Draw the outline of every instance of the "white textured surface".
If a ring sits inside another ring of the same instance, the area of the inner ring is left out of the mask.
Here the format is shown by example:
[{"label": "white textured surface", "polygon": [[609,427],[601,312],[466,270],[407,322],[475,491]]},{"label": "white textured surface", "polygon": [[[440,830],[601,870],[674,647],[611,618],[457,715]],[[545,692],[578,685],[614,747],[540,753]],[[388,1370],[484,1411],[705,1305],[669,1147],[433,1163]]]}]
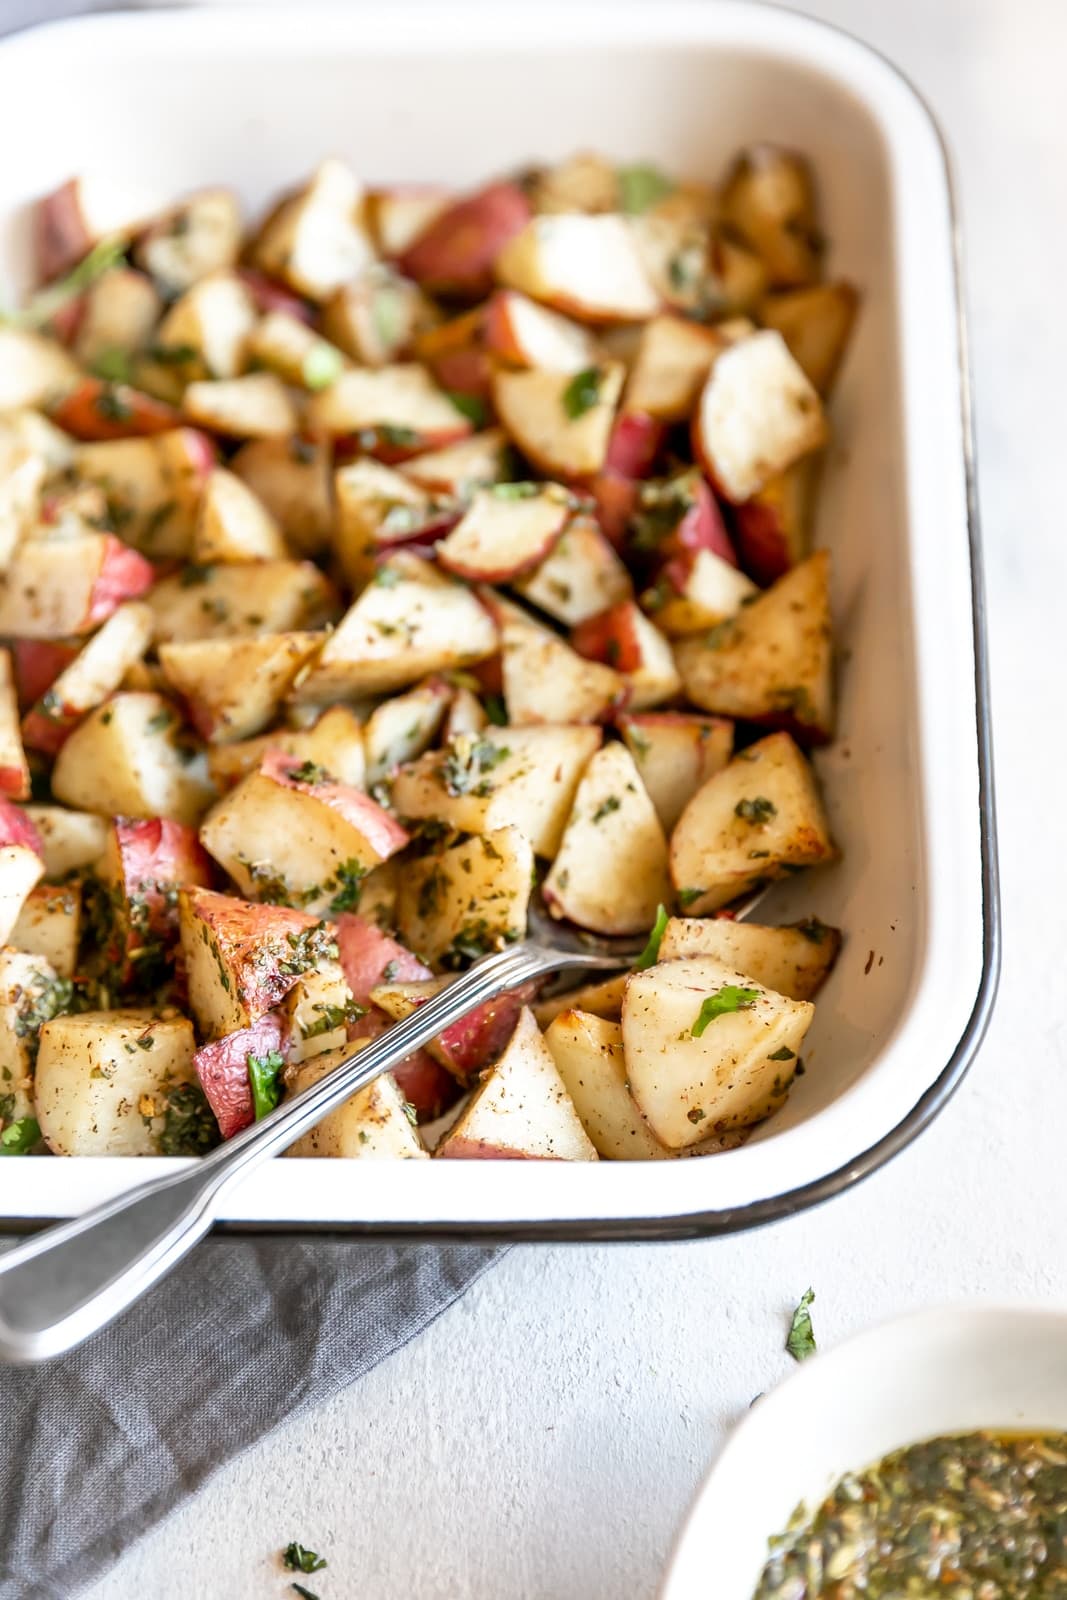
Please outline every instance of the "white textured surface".
[{"label": "white textured surface", "polygon": [[955,148],[966,226],[992,640],[1007,954],[1001,1000],[989,1040],[961,1095],[920,1143],[856,1192],[821,1210],[752,1236],[688,1247],[518,1249],[424,1336],[349,1392],[234,1463],[88,1593],[95,1600],[225,1595],[236,1600],[291,1594],[274,1553],[293,1536],[329,1555],[330,1569],[308,1583],[325,1600],[490,1597],[494,1600],[638,1600],[653,1595],[675,1530],[723,1431],[755,1395],[788,1370],[781,1346],[792,1302],[812,1282],[817,1335],[824,1342],[907,1307],[960,1298],[1067,1300],[1067,1266],[1062,1255],[1063,1128],[1067,1123],[1067,1042],[1062,975],[1067,921],[1054,880],[1066,765],[1054,710],[1067,564],[1060,482],[1067,342],[1061,282],[1067,237],[1062,201],[1062,62],[1067,51],[1067,9],[1057,0],[808,0],[807,9],[863,35],[897,59],[930,97]]}]

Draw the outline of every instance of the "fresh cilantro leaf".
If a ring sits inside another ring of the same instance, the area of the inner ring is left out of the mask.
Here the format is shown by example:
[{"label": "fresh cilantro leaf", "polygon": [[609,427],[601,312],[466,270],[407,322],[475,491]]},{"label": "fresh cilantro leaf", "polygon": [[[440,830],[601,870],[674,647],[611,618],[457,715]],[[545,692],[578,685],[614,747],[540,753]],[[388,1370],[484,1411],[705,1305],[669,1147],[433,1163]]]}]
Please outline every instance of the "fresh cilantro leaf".
[{"label": "fresh cilantro leaf", "polygon": [[777,807],[772,801],[762,795],[752,798],[744,798],[737,803],[734,810],[737,817],[754,825],[758,824],[763,825],[777,815]]},{"label": "fresh cilantro leaf", "polygon": [[282,1055],[274,1049],[261,1057],[249,1052],[247,1062],[255,1121],[260,1120],[269,1114],[280,1103],[282,1091],[280,1075],[285,1064]]},{"label": "fresh cilantro leaf", "polygon": [[617,173],[619,187],[620,209],[627,214],[642,214],[659,201],[674,192],[675,185],[656,168],[645,164],[637,164],[632,166],[619,169]]},{"label": "fresh cilantro leaf", "polygon": [[562,406],[569,420],[577,420],[597,404],[602,380],[602,375],[598,368],[592,367],[578,372],[567,385],[562,394]]},{"label": "fresh cilantro leaf", "polygon": [[317,340],[308,349],[303,359],[301,370],[304,385],[309,389],[315,391],[329,387],[339,378],[344,368],[344,360],[340,352],[325,340]]},{"label": "fresh cilantro leaf", "polygon": [[793,1314],[785,1347],[788,1353],[798,1362],[815,1353],[817,1348],[809,1309],[815,1298],[813,1290],[809,1287],[802,1296]]},{"label": "fresh cilantro leaf", "polygon": [[760,991],[735,985],[725,985],[713,994],[706,997],[691,1028],[691,1036],[695,1038],[701,1037],[710,1023],[719,1017],[752,1007],[760,997]]},{"label": "fresh cilantro leaf", "polygon": [[283,1563],[288,1570],[309,1574],[325,1568],[328,1564],[325,1559],[294,1541],[287,1546],[283,1554]]},{"label": "fresh cilantro leaf", "polygon": [[26,1155],[39,1141],[41,1136],[39,1125],[36,1119],[28,1116],[14,1121],[0,1132],[0,1156]]},{"label": "fresh cilantro leaf", "polygon": [[655,964],[658,959],[660,946],[669,918],[666,908],[661,903],[657,909],[657,916],[646,945],[634,964],[634,970],[643,970]]}]

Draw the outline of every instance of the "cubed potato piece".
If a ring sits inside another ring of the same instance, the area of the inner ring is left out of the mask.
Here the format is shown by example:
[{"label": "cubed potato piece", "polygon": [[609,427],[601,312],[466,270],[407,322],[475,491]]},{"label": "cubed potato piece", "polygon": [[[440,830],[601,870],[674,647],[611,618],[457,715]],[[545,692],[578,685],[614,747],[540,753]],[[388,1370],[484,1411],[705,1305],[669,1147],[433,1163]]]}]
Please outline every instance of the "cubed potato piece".
[{"label": "cubed potato piece", "polygon": [[426,369],[415,362],[380,368],[355,368],[342,373],[329,387],[312,396],[307,407],[307,429],[333,436],[358,435],[366,431],[383,433],[386,443],[399,452],[399,459],[468,435],[472,426],[445,392],[439,389]]},{"label": "cubed potato piece", "polygon": [[608,662],[619,675],[627,691],[626,704],[634,710],[643,710],[673,699],[682,686],[670,643],[632,601],[625,601],[581,623],[571,634],[573,649],[590,660]]},{"label": "cubed potato piece", "polygon": [[440,574],[429,562],[405,554],[392,557],[351,607],[328,640],[317,661],[295,687],[296,698],[314,704],[401,689],[427,675],[466,666],[494,654],[498,644],[497,629],[487,611],[470,591]]},{"label": "cubed potato piece", "polygon": [[103,817],[84,811],[68,809],[62,806],[30,804],[22,809],[33,826],[40,842],[44,864],[45,877],[50,880],[65,879],[74,873],[95,870],[106,848],[108,823]]},{"label": "cubed potato piece", "polygon": [[146,598],[155,615],[155,639],[158,644],[286,633],[317,628],[337,614],[336,593],[314,563],[301,561],[262,561],[257,563],[192,566],[156,584]]},{"label": "cubed potato piece", "polygon": [[741,751],[728,766],[708,780],[687,805],[671,837],[671,873],[680,905],[698,915],[718,909],[763,883],[798,868],[829,863],[837,857],[812,770],[788,733],[775,733]]},{"label": "cubed potato piece", "polygon": [[621,1005],[628,973],[624,972],[616,976],[578,987],[537,1002],[532,1008],[539,1027],[546,1030],[555,1019],[565,1012],[575,1010],[590,1014],[608,1021],[618,1022],[621,1016]]},{"label": "cubed potato piece", "polygon": [[374,263],[355,280],[340,287],[323,308],[321,327],[323,335],[348,357],[366,367],[383,367],[394,363],[411,352],[419,332],[435,324],[439,316],[419,287],[384,263]]},{"label": "cubed potato piece", "polygon": [[358,906],[361,878],[408,843],[408,833],[367,794],[336,781],[325,769],[310,761],[300,762],[278,750],[268,750],[258,771],[246,777],[211,810],[200,831],[203,844],[246,894],[336,913]]},{"label": "cubed potato piece", "polygon": [[453,201],[439,212],[401,255],[400,264],[404,273],[435,294],[478,298],[490,288],[493,267],[512,240],[520,234],[530,216],[530,205],[522,188],[514,182],[495,182],[471,195]]},{"label": "cubed potato piece", "polygon": [[543,473],[566,480],[588,478],[604,470],[617,408],[626,372],[618,362],[605,362],[572,376],[543,370],[498,370],[493,378],[492,399],[501,422],[523,454]]},{"label": "cubed potato piece", "polygon": [[345,578],[357,593],[374,576],[379,558],[411,540],[430,542],[459,519],[459,507],[435,501],[428,493],[395,470],[367,456],[339,468],[335,475],[337,514],[334,547]]},{"label": "cubed potato piece", "polygon": [[273,373],[257,372],[226,380],[198,381],[189,384],[183,395],[184,414],[195,424],[235,439],[269,438],[290,435],[297,430],[299,420],[296,408],[285,385]]},{"label": "cubed potato piece", "polygon": [[757,585],[734,565],[706,549],[698,549],[665,565],[654,585],[641,596],[641,604],[655,619],[656,625],[671,639],[709,630],[733,617],[758,594]]},{"label": "cubed potato piece", "polygon": [[385,779],[401,764],[415,759],[431,745],[441,728],[453,691],[444,679],[434,676],[411,690],[383,701],[367,719],[363,735],[366,764],[366,785],[371,787]]},{"label": "cubed potato piece", "polygon": [[651,800],[628,750],[616,741],[595,752],[582,776],[555,861],[542,889],[551,914],[603,935],[621,935],[642,932],[654,923],[658,905],[671,900],[667,840]]},{"label": "cubed potato piece", "polygon": [[601,1158],[620,1160],[665,1160],[669,1152],[655,1139],[629,1092],[620,1024],[576,1009],[564,1009],[545,1030],[544,1039],[588,1137]]},{"label": "cubed potato piece", "polygon": [[74,463],[74,443],[40,412],[33,409],[17,408],[6,413],[3,420],[3,434],[24,450],[42,461],[49,477],[62,474]]},{"label": "cubed potato piece", "polygon": [[[193,1154],[211,1146],[215,1121],[201,1100],[193,1063],[195,1044],[192,1025],[185,1017],[154,1017],[150,1011],[118,1010],[56,1017],[41,1027],[35,1089],[37,1116],[45,1142],[55,1154],[71,1156]],[[201,1117],[189,1115],[197,1101],[201,1101]],[[189,1094],[189,1086],[196,1086],[196,1097]]]},{"label": "cubed potato piece", "polygon": [[718,357],[701,394],[693,425],[693,450],[726,500],[744,502],[760,491],[773,478],[802,457],[825,446],[830,434],[819,396],[779,333],[768,328],[734,344]]},{"label": "cubed potato piece", "polygon": [[758,983],[796,1001],[812,1001],[831,971],[841,947],[841,931],[813,917],[793,925],[777,927],[737,921],[729,918],[673,918],[669,919],[660,944],[658,958],[661,962],[698,956],[712,956],[756,979]]},{"label": "cubed potato piece", "polygon": [[[123,267],[115,267],[105,273],[86,290],[73,349],[78,360],[86,367],[99,369],[101,376],[125,376],[128,364],[124,359],[145,348],[162,312],[162,301],[150,278],[139,272]],[[114,370],[108,370],[108,363],[114,363]]]},{"label": "cubed potato piece", "polygon": [[11,946],[16,950],[45,959],[59,978],[71,979],[76,971],[82,927],[82,895],[80,883],[53,885],[40,883],[28,894],[10,935]]},{"label": "cubed potato piece", "polygon": [[119,177],[112,171],[77,175],[37,201],[33,212],[33,238],[38,276],[47,283],[79,264],[95,246],[106,241],[115,244],[134,235],[159,210],[158,196]]},{"label": "cubed potato piece", "polygon": [[692,636],[676,643],[676,657],[688,698],[704,710],[787,729],[805,744],[821,744],[833,737],[834,707],[829,553],[821,550],[780,578],[776,584],[709,635]]},{"label": "cubed potato piece", "polygon": [[204,484],[215,465],[215,449],[209,437],[193,428],[181,428],[146,439],[122,439],[82,445],[75,455],[76,478],[103,489],[111,515],[124,540],[154,560],[182,559],[190,552]]},{"label": "cubed potato piece", "polygon": [[754,144],[739,154],[727,176],[720,197],[721,215],[757,253],[766,266],[772,284],[784,287],[812,283],[819,277],[822,242],[816,219],[814,186],[810,166],[800,154],[769,144]]},{"label": "cubed potato piece", "polygon": [[161,323],[156,336],[155,347],[172,362],[185,380],[197,379],[235,380],[245,369],[249,341],[256,324],[256,308],[247,288],[234,271],[218,270],[200,278],[172,306]]},{"label": "cubed potato piece", "polygon": [[530,1011],[524,1007],[509,1044],[499,1062],[486,1075],[462,1114],[434,1152],[437,1158],[478,1159],[597,1160],[597,1152],[584,1129],[551,1054]]},{"label": "cubed potato piece", "polygon": [[71,985],[59,977],[45,957],[6,947],[0,950],[0,1122],[6,1128],[26,1117],[34,1116],[34,1078],[40,1026],[70,1005]]},{"label": "cubed potato piece", "polygon": [[414,353],[442,388],[451,392],[484,399],[489,393],[492,364],[484,345],[485,306],[477,306],[472,310],[451,318],[422,332],[416,339]]},{"label": "cubed potato piece", "polygon": [[859,306],[859,294],[852,284],[843,282],[793,290],[769,296],[760,304],[759,313],[763,325],[777,330],[785,340],[791,353],[820,394],[825,397],[830,393],[846,350]]},{"label": "cubed potato piece", "polygon": [[335,930],[341,964],[354,999],[358,1005],[370,1006],[372,991],[381,984],[418,982],[433,977],[430,968],[407,947],[382,931],[367,915],[345,912],[336,919]]},{"label": "cubed potato piece", "polygon": [[684,1149],[712,1135],[748,1126],[771,1114],[783,1104],[795,1075],[799,1050],[814,1013],[812,1004],[792,1001],[757,984],[755,980],[710,956],[661,963],[630,976],[622,1009],[622,1037],[630,1091],[656,1138],[670,1149]]},{"label": "cubed potato piece", "polygon": [[214,188],[196,192],[142,234],[135,251],[135,260],[172,296],[183,293],[211,274],[235,267],[240,250],[242,227],[240,209],[235,195],[229,189]]},{"label": "cubed potato piece", "polygon": [[25,537],[32,536],[41,519],[41,492],[48,470],[44,456],[31,448],[19,435],[17,430],[0,422],[0,569],[6,569],[16,549]]},{"label": "cubed potato piece", "polygon": [[64,669],[26,715],[21,728],[26,745],[48,754],[56,754],[87,712],[100,705],[120,687],[131,668],[140,661],[151,640],[153,627],[153,612],[145,603],[133,601],[120,606],[86,643],[76,657]]},{"label": "cubed potato piece", "polygon": [[498,281],[585,323],[644,321],[659,310],[659,298],[649,278],[628,219],[617,215],[537,215],[505,246],[496,259],[495,272]]},{"label": "cubed potato piece", "polygon": [[461,500],[467,499],[475,488],[499,483],[509,478],[514,467],[507,435],[500,428],[490,428],[438,449],[417,455],[403,462],[398,469],[402,475],[434,496],[449,496]]},{"label": "cubed potato piece", "polygon": [[665,422],[684,421],[692,415],[701,391],[718,356],[728,347],[728,343],[717,330],[683,318],[663,315],[652,319],[645,326],[635,362],[628,379],[624,402],[627,410],[642,412]]},{"label": "cubed potato piece", "polygon": [[209,743],[218,744],[247,738],[266,728],[275,718],[297,674],[318,653],[325,635],[315,633],[287,633],[246,638],[204,640],[160,645],[160,662],[169,684],[185,702],[191,722]]},{"label": "cubed potato piece", "polygon": [[305,912],[283,906],[258,904],[194,886],[179,891],[180,943],[188,978],[190,1005],[202,1036],[216,1038],[248,1026],[280,1003],[303,974],[339,957],[333,930]]},{"label": "cubed potato piece", "polygon": [[593,214],[616,211],[620,205],[620,182],[618,170],[602,156],[595,152],[581,151],[556,165],[540,170],[530,185],[531,201],[536,212],[553,214],[579,212]]},{"label": "cubed potato piece", "polygon": [[454,691],[443,726],[443,742],[447,743],[460,735],[477,737],[488,724],[488,717],[481,702],[472,690],[463,685]]},{"label": "cubed potato piece", "polygon": [[338,1049],[346,1043],[348,1023],[359,1020],[363,1009],[356,1005],[340,963],[331,961],[302,976],[286,997],[284,1005],[287,1033],[286,1055],[290,1064],[299,1064],[324,1053]]},{"label": "cubed potato piece", "polygon": [[808,455],[774,477],[755,495],[743,504],[733,508],[732,523],[737,550],[744,569],[761,585],[769,585],[803,560],[811,549],[815,505],[822,455]]},{"label": "cubed potato piece", "polygon": [[726,766],[732,753],[733,727],[729,721],[677,712],[652,712],[619,716],[618,726],[665,831],[670,834],[688,802],[709,778]]},{"label": "cubed potato piece", "polygon": [[592,517],[577,514],[571,520],[549,554],[531,573],[513,580],[512,586],[528,601],[570,628],[632,597],[632,583],[627,569]]},{"label": "cubed potato piece", "polygon": [[287,541],[298,554],[309,556],[319,554],[330,542],[334,525],[334,510],[331,477],[332,459],[329,443],[325,440],[309,440],[301,436],[290,439],[257,439],[244,444],[231,461],[232,470],[250,488],[284,532]]},{"label": "cubed potato piece", "polygon": [[561,484],[509,483],[474,492],[469,506],[459,523],[436,547],[436,559],[447,571],[473,582],[506,583],[539,565],[548,555],[570,519],[574,503],[571,493]]},{"label": "cubed potato piece", "polygon": [[180,721],[171,703],[154,693],[120,692],[92,711],[70,735],[57,756],[51,785],[56,798],[73,807],[109,816],[122,815],[138,818],[165,818],[184,823],[197,823],[211,801],[214,792],[195,748],[182,738]]},{"label": "cubed potato piece", "polygon": [[529,840],[513,825],[484,833],[410,863],[400,880],[397,904],[397,924],[404,941],[430,961],[456,966],[465,958],[483,955],[525,935],[527,910],[531,891],[534,859]]},{"label": "cubed potato piece", "polygon": [[[482,1004],[445,1030],[428,1044],[427,1048],[433,1057],[447,1068],[461,1084],[465,1085],[500,1056],[514,1030],[522,1006],[529,997],[528,986],[522,991],[508,992]],[[406,983],[393,982],[376,986],[371,993],[372,1003],[394,1020],[402,1020],[438,993],[453,979],[446,977],[419,980]]]},{"label": "cubed potato piece", "polygon": [[529,840],[537,856],[551,858],[556,854],[582,771],[604,738],[601,728],[589,726],[527,728],[487,727],[477,738],[459,736],[445,750],[430,752],[397,773],[392,788],[394,807],[403,819],[439,818],[462,832],[485,833],[510,825],[517,826]]},{"label": "cubed potato piece", "polygon": [[508,364],[523,368],[535,368],[573,374],[595,365],[598,358],[597,344],[586,328],[541,306],[524,294],[509,290],[497,290],[489,301],[486,313],[485,340],[487,348],[499,359]]},{"label": "cubed potato piece", "polygon": [[256,1019],[249,1027],[236,1030],[205,1044],[196,1052],[194,1063],[201,1086],[224,1139],[228,1139],[257,1120],[250,1076],[250,1065],[254,1060],[261,1069],[275,1069],[280,1076],[284,1063],[282,1026],[277,1013],[267,1012]]},{"label": "cubed potato piece", "polygon": [[318,167],[306,187],[276,207],[263,225],[253,248],[253,260],[262,270],[312,300],[322,303],[375,259],[366,224],[363,188],[345,162],[331,158]]},{"label": "cubed potato piece", "polygon": [[326,711],[310,726],[299,730],[279,729],[253,739],[213,748],[208,754],[208,769],[213,782],[222,791],[258,769],[267,750],[274,747],[301,762],[309,761],[326,769],[342,783],[357,788],[366,787],[366,764],[363,730],[358,718],[347,707],[333,706]]},{"label": "cubed potato piece", "polygon": [[0,649],[0,793],[10,799],[27,800],[30,794],[30,776],[25,754],[19,720],[13,665],[10,651]]},{"label": "cubed potato piece", "polygon": [[405,184],[398,186],[371,189],[368,194],[368,208],[374,236],[383,255],[392,258],[400,256],[451,203],[452,195],[442,186]]},{"label": "cubed potato piece", "polygon": [[232,472],[217,467],[210,475],[206,483],[193,541],[193,557],[198,564],[237,563],[264,560],[284,560],[288,554],[285,539],[277,522],[257,496]]},{"label": "cubed potato piece", "polygon": [[249,339],[249,359],[258,367],[274,372],[287,384],[312,391],[328,388],[351,364],[343,353],[298,316],[282,311],[271,311],[258,322]]},{"label": "cubed potato piece", "polygon": [[63,542],[61,558],[55,546],[46,541],[28,541],[19,548],[0,587],[0,633],[11,637],[45,639],[88,633],[105,621],[123,601],[143,595],[154,581],[155,571],[145,559],[112,535],[95,533]]},{"label": "cubed potato piece", "polygon": [[503,689],[509,723],[516,726],[604,721],[626,697],[623,679],[610,667],[585,659],[551,630],[509,606],[502,626],[502,655]]},{"label": "cubed potato piece", "polygon": [[43,846],[33,823],[25,811],[0,797],[0,946],[7,943],[28,896],[44,874]]},{"label": "cubed potato piece", "polygon": [[56,398],[75,386],[82,376],[79,366],[61,344],[7,322],[0,327],[0,413],[24,407],[46,407]]},{"label": "cubed potato piece", "polygon": [[[410,1106],[391,1075],[384,1074],[326,1116],[288,1149],[288,1156],[383,1160],[427,1159],[428,1154],[414,1124]],[[315,1056],[288,1077],[289,1093],[298,1093],[318,1081],[360,1048],[360,1041],[355,1041],[339,1049]]]},{"label": "cubed potato piece", "polygon": [[212,863],[203,850],[193,827],[165,819],[135,820],[117,817],[109,828],[106,848],[97,870],[107,890],[107,911],[94,954],[103,959],[110,976],[122,985],[153,992],[165,981],[173,965],[173,950],[178,938],[177,890],[182,885],[210,886],[213,880]]}]

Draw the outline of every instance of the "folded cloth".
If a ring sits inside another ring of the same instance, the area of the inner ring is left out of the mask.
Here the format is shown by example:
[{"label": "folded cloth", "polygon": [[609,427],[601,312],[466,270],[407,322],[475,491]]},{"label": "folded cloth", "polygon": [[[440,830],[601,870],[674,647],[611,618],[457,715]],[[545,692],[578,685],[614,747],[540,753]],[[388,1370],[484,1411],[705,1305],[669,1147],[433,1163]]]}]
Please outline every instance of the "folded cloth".
[{"label": "folded cloth", "polygon": [[32,1368],[0,1368],[0,1415],[3,1419],[0,1489],[0,1600],[66,1600],[102,1573],[132,1542],[205,1482],[215,1470],[275,1426],[334,1394],[425,1328],[501,1253],[477,1247],[389,1246],[354,1241],[210,1238],[123,1318],[70,1354]]}]

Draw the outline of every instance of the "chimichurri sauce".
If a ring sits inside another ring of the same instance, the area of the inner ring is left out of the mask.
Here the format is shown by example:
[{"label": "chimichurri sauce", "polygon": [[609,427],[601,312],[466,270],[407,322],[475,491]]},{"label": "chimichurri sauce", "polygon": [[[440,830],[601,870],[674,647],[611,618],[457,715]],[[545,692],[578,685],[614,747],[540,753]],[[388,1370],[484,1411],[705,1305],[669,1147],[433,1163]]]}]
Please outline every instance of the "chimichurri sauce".
[{"label": "chimichurri sauce", "polygon": [[1012,1436],[978,1433],[934,1439],[891,1454],[867,1470],[844,1476],[812,1517],[798,1513],[787,1532],[775,1539],[753,1600],[986,1600],[1067,1600],[1067,1434]]}]

